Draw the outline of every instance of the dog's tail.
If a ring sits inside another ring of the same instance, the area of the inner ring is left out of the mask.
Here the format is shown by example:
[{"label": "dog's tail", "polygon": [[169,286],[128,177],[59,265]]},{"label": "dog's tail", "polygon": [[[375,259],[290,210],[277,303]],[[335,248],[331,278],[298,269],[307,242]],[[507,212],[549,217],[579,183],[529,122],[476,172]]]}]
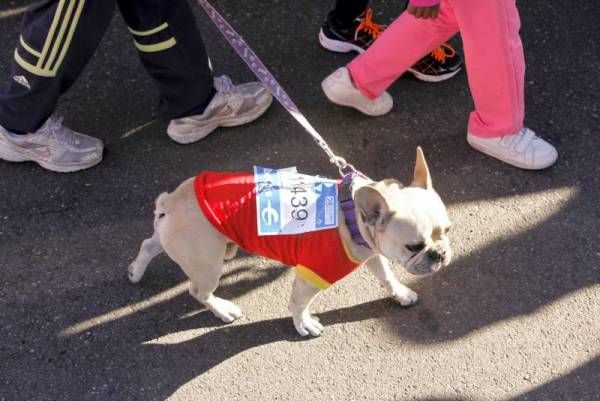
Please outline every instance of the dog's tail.
[{"label": "dog's tail", "polygon": [[154,221],[154,226],[156,230],[160,221],[166,216],[168,211],[167,204],[167,198],[169,194],[165,192],[159,195],[155,202]]}]

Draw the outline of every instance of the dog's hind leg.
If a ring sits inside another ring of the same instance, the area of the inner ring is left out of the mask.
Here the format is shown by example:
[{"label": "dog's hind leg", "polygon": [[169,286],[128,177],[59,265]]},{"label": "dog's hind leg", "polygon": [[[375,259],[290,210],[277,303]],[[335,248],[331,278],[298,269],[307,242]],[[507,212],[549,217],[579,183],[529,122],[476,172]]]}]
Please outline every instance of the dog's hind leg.
[{"label": "dog's hind leg", "polygon": [[160,234],[161,228],[166,217],[166,211],[164,207],[164,200],[168,194],[164,193],[157,198],[156,203],[154,226],[154,233],[152,237],[147,239],[142,242],[138,255],[128,268],[128,279],[134,284],[139,282],[142,278],[148,265],[154,257],[165,251],[161,243]]},{"label": "dog's hind leg", "polygon": [[[232,302],[222,298],[217,297],[213,294],[218,286],[222,271],[222,266],[213,266],[202,269],[202,276],[197,279],[189,274],[191,281],[189,293],[207,308],[217,317],[226,323],[230,323],[242,316],[240,308]],[[186,273],[192,269],[186,269],[186,266],[181,266]],[[198,271],[197,267],[192,271]]]},{"label": "dog's hind leg", "polygon": [[[241,310],[232,302],[215,296],[214,292],[218,286],[223,270],[223,262],[228,250],[227,243],[216,233],[205,235],[200,241],[198,233],[185,238],[175,238],[173,235],[165,245],[167,253],[176,261],[190,280],[190,286],[189,293],[221,320],[226,323],[230,323],[242,316]],[[175,235],[186,235],[180,232]]]},{"label": "dog's hind leg", "polygon": [[177,193],[169,207],[168,221],[161,228],[161,238],[165,251],[182,269],[191,282],[189,293],[217,317],[226,323],[230,323],[242,316],[241,310],[232,302],[215,296],[214,292],[218,286],[223,270],[224,260],[234,256],[237,247],[213,227],[203,214],[197,212],[197,204],[192,185],[188,184]]},{"label": "dog's hind leg", "polygon": [[198,204],[195,193],[194,177],[183,182],[173,193],[160,195],[156,202],[155,237],[145,241],[140,252],[139,262],[133,270],[142,272],[153,253],[163,249],[168,256],[180,266],[191,282],[189,291],[191,295],[223,321],[227,323],[234,321],[242,315],[241,310],[231,302],[212,295],[218,286],[223,269],[224,259],[235,256],[235,246],[229,245],[229,240],[216,229],[198,209]]},{"label": "dog's hind leg", "polygon": [[142,242],[139,253],[134,261],[130,265],[128,268],[128,279],[134,284],[139,282],[142,278],[148,265],[152,259],[164,251],[159,238],[159,233],[155,231],[152,237],[147,239]]}]

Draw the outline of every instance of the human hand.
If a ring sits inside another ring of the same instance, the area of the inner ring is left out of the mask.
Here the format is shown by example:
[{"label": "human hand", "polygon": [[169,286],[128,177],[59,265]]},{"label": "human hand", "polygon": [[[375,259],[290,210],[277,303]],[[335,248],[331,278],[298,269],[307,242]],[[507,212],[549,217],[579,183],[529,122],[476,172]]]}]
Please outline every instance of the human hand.
[{"label": "human hand", "polygon": [[440,5],[439,4],[431,6],[426,6],[422,7],[409,4],[407,7],[407,12],[417,18],[428,19],[434,19],[438,17]]}]

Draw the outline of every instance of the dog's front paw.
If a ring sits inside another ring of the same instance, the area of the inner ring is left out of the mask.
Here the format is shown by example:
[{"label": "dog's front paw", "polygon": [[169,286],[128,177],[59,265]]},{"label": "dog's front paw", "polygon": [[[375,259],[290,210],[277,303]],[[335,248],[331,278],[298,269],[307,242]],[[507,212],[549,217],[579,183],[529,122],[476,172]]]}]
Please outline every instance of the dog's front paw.
[{"label": "dog's front paw", "polygon": [[216,316],[226,323],[230,323],[242,316],[242,310],[233,303],[227,300],[213,296],[205,304],[213,313]]},{"label": "dog's front paw", "polygon": [[407,306],[414,305],[418,300],[418,294],[407,287],[401,284],[399,284],[393,288],[392,294],[392,298],[402,306]]},{"label": "dog's front paw", "polygon": [[293,317],[294,325],[298,333],[303,337],[305,337],[310,334],[312,336],[320,336],[323,330],[323,325],[319,321],[314,318],[308,313],[303,313],[300,317]]}]

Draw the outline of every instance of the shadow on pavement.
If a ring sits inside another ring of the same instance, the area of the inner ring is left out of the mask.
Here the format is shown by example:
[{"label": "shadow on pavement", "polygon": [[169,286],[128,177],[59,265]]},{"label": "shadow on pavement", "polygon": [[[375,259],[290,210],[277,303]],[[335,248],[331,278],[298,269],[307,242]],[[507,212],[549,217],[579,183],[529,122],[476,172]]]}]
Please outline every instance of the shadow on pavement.
[{"label": "shadow on pavement", "polygon": [[[506,400],[507,401],[544,401],[548,400],[557,401],[590,401],[599,399],[600,389],[600,382],[599,378],[600,366],[600,357],[597,357],[591,361],[562,376],[547,383],[536,387],[527,392]],[[467,399],[461,398],[421,398],[414,401],[467,401]],[[469,398],[469,400],[484,400],[484,398]]]},{"label": "shadow on pavement", "polygon": [[442,342],[457,339],[499,321],[536,312],[540,308],[554,302],[571,293],[600,283],[600,274],[592,246],[587,239],[591,222],[572,223],[583,217],[584,209],[591,207],[582,199],[573,199],[557,213],[524,233],[502,238],[490,244],[452,262],[449,267],[435,275],[421,280],[410,286],[420,294],[420,304],[393,318],[386,321],[391,329],[400,337],[418,343]]},{"label": "shadow on pavement", "polygon": [[[45,293],[5,303],[6,311],[0,318],[0,333],[4,339],[0,349],[3,355],[3,384],[0,398],[15,399],[139,399],[165,399],[180,386],[233,354],[256,345],[273,341],[273,337],[261,338],[257,333],[271,333],[271,328],[241,327],[225,326],[209,312],[201,309],[199,304],[185,290],[167,301],[158,303],[105,323],[93,325],[72,335],[62,336],[56,334],[73,324],[103,315],[179,285],[183,275],[161,270],[155,265],[148,272],[148,276],[137,287],[128,283],[124,273],[108,281],[99,282],[94,286],[84,286],[66,291],[51,298]],[[234,283],[221,285],[217,291],[217,295],[233,299],[272,282],[285,272],[288,268],[253,269],[249,267],[242,267],[225,273],[223,280],[227,282],[233,276],[237,277]],[[167,345],[142,344],[165,335],[193,329],[218,327],[210,333],[183,344]],[[287,318],[280,322],[260,323],[269,326],[291,326]],[[294,338],[289,328],[276,339]],[[27,311],[28,315],[23,320],[21,310]],[[221,348],[233,350],[226,353]]]}]

